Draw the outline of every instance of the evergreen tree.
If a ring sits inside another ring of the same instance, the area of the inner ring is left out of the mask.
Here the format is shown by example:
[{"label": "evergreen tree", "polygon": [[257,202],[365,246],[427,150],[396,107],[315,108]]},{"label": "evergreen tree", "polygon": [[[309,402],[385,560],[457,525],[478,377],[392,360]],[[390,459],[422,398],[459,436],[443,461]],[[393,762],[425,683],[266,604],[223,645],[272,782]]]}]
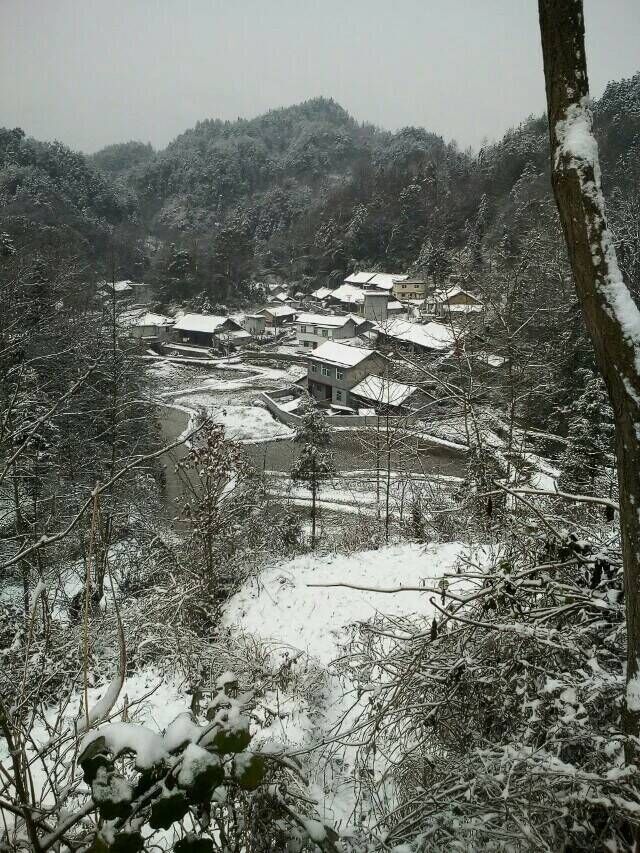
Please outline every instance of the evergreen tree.
[{"label": "evergreen tree", "polygon": [[291,481],[304,483],[311,492],[312,499],[311,508],[311,519],[312,525],[311,546],[315,546],[316,536],[317,496],[321,482],[334,474],[335,470],[330,449],[332,442],[330,430],[325,417],[310,396],[306,395],[302,402],[302,413],[300,426],[296,433],[295,442],[302,445],[302,449],[291,470]]},{"label": "evergreen tree", "polygon": [[565,410],[569,417],[568,424],[569,443],[560,461],[562,472],[560,483],[563,488],[572,491],[587,489],[594,490],[597,474],[607,463],[613,451],[614,424],[612,411],[603,381],[599,376],[586,369],[579,371],[584,377],[584,389],[581,395]]}]

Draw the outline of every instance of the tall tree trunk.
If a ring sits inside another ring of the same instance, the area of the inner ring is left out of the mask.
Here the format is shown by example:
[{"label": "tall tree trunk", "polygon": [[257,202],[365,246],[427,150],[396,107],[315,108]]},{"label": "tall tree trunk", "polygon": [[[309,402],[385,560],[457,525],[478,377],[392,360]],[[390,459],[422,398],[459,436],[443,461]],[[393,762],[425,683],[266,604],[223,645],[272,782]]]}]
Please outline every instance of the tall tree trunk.
[{"label": "tall tree trunk", "polygon": [[[628,642],[627,653],[627,687],[624,711],[624,727],[627,734],[636,737],[640,731],[640,519],[638,514],[640,506],[640,313],[621,277],[611,236],[607,226],[601,189],[597,144],[591,132],[591,114],[587,107],[588,82],[585,52],[583,4],[580,0],[538,0],[548,110],[553,188],[566,241],[577,293],[586,327],[593,344],[598,365],[606,384],[615,416],[617,469],[620,494],[620,513]],[[627,760],[638,762],[638,750],[630,740],[627,747]]]},{"label": "tall tree trunk", "polygon": [[315,547],[316,533],[316,498],[317,484],[314,471],[314,477],[312,481],[312,500],[311,519],[312,523],[311,542],[311,548],[314,549]]}]

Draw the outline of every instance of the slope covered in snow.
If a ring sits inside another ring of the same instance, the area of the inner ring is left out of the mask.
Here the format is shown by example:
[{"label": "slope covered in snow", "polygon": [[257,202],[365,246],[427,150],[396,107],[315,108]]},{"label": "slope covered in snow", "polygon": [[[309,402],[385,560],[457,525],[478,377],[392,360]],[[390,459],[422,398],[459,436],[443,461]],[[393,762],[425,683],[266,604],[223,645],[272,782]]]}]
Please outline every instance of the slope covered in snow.
[{"label": "slope covered in snow", "polygon": [[[464,547],[459,542],[428,546],[405,544],[350,554],[307,554],[269,568],[260,575],[259,584],[250,581],[226,606],[224,625],[304,652],[326,666],[340,654],[340,646],[348,637],[350,626],[357,622],[371,619],[376,613],[429,615],[434,610],[428,600],[433,593],[415,591],[416,587],[434,588],[446,573],[455,572],[455,564]],[[308,584],[345,583],[357,586],[392,588],[403,586],[414,588],[408,591],[391,594],[338,587],[312,587]]]},{"label": "slope covered in snow", "polygon": [[[404,544],[350,554],[308,554],[271,566],[245,585],[227,604],[223,624],[238,637],[245,636],[248,648],[255,649],[255,640],[261,643],[259,679],[270,671],[270,683],[281,686],[265,690],[263,702],[267,710],[256,734],[256,741],[280,744],[303,761],[310,780],[310,793],[320,803],[321,816],[343,831],[354,825],[358,785],[354,744],[342,742],[337,751],[326,752],[322,746],[336,741],[339,726],[344,732],[364,709],[368,698],[356,696],[355,686],[344,670],[330,665],[343,654],[357,623],[370,620],[379,613],[430,617],[433,608],[429,601],[443,576],[452,573],[449,589],[455,588],[455,565],[465,548],[460,542],[430,545]],[[325,583],[346,583],[356,586],[385,588],[408,587],[407,591],[388,593],[341,587],[313,587]]]}]

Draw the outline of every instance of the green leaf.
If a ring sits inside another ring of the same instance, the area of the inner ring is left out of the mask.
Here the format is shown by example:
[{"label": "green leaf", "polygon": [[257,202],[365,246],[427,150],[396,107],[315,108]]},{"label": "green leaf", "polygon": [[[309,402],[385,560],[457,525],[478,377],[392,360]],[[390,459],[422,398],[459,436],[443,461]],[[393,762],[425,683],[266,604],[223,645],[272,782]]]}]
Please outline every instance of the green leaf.
[{"label": "green leaf", "polygon": [[264,759],[259,755],[247,756],[240,755],[236,757],[234,761],[234,774],[240,787],[247,791],[255,790],[263,780],[266,774],[266,765]]},{"label": "green leaf", "polygon": [[100,768],[104,768],[108,771],[112,770],[113,766],[112,760],[106,754],[99,754],[87,759],[81,764],[83,771],[83,779],[88,785],[92,785]]},{"label": "green leaf", "polygon": [[127,817],[131,811],[131,805],[132,793],[131,788],[127,782],[117,774],[100,768],[92,785],[92,794],[94,802],[98,806],[101,816],[107,820]]},{"label": "green leaf", "polygon": [[153,803],[150,817],[149,824],[152,829],[169,829],[173,823],[180,820],[186,815],[189,810],[189,805],[183,792],[175,792],[168,796],[161,797]]},{"label": "green leaf", "polygon": [[230,731],[222,730],[217,733],[213,740],[213,746],[216,751],[222,754],[227,753],[240,753],[248,746],[251,740],[251,736],[248,729],[237,729]]},{"label": "green leaf", "polygon": [[140,853],[144,848],[144,841],[141,834],[137,832],[124,832],[116,834],[110,853]]},{"label": "green leaf", "polygon": [[111,768],[112,764],[111,760],[107,753],[106,741],[104,737],[100,736],[90,742],[80,755],[78,760],[80,765],[83,770],[84,780],[87,784],[91,785],[100,767]]},{"label": "green leaf", "polygon": [[195,763],[192,767],[192,771],[188,783],[183,782],[179,776],[178,783],[181,788],[186,791],[189,799],[193,802],[203,803],[210,800],[213,790],[221,784],[224,780],[224,769],[220,763],[208,762],[199,766]]},{"label": "green leaf", "polygon": [[128,817],[131,812],[131,805],[126,802],[119,802],[105,801],[99,805],[99,811],[102,818],[106,820],[122,819]]}]

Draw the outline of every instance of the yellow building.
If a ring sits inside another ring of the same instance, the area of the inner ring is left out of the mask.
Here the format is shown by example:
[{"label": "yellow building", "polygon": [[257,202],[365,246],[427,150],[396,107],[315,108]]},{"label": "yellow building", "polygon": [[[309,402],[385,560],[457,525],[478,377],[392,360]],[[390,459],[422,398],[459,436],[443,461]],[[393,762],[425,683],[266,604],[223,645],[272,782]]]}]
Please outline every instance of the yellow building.
[{"label": "yellow building", "polygon": [[393,293],[397,300],[424,299],[427,292],[427,283],[424,279],[408,278],[402,281],[395,281],[393,285]]}]

